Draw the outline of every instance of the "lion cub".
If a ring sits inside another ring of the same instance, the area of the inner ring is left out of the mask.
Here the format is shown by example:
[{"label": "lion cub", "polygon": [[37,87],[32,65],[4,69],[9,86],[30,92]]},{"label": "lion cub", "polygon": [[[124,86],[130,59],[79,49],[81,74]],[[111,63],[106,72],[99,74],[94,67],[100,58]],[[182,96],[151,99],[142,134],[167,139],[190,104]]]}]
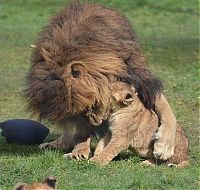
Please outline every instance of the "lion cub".
[{"label": "lion cub", "polygon": [[47,177],[44,181],[45,182],[39,183],[34,183],[30,185],[26,183],[18,182],[15,186],[13,190],[55,190],[56,188],[56,181],[55,177],[52,177],[51,176]]},{"label": "lion cub", "polygon": [[[154,136],[159,127],[159,121],[158,117],[154,111],[146,109],[138,97],[134,87],[122,82],[113,82],[111,89],[111,112],[113,112],[110,117],[109,122],[111,123],[110,130],[105,137],[101,139],[95,151],[94,156],[90,159],[102,165],[107,164],[122,151],[129,148],[136,154],[146,159],[145,163],[154,164],[153,145],[155,141]],[[178,167],[183,167],[189,164],[188,157],[188,141],[181,126],[177,123],[176,137],[175,142],[175,149],[174,154],[171,158],[167,160],[168,165],[174,165]]]}]

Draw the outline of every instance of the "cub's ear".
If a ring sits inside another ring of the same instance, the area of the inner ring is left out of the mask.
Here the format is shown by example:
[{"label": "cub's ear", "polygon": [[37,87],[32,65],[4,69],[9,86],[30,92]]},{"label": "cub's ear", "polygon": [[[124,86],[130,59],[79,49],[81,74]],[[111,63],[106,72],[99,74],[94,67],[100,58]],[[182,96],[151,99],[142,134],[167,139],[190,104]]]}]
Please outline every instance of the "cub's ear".
[{"label": "cub's ear", "polygon": [[136,96],[137,95],[138,97],[138,93],[137,93],[135,88],[132,86],[131,87],[132,92],[133,90],[133,94],[134,92]]},{"label": "cub's ear", "polygon": [[55,189],[56,187],[56,178],[52,176],[48,176],[48,178],[47,176],[43,183],[44,184],[46,184],[51,187]]},{"label": "cub's ear", "polygon": [[18,182],[14,187],[14,189],[12,190],[24,190],[26,188],[27,184],[27,183]]}]

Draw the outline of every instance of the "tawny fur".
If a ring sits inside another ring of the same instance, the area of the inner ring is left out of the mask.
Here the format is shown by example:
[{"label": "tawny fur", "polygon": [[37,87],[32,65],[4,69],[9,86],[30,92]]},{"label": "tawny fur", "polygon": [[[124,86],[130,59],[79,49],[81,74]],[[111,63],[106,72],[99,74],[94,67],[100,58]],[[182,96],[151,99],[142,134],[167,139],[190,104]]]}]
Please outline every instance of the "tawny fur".
[{"label": "tawny fur", "polygon": [[[158,140],[156,144],[156,148],[155,155],[164,159],[168,158],[173,152],[174,145],[173,141],[174,132],[176,128],[174,116],[168,103],[159,97],[162,91],[161,82],[152,75],[147,66],[131,26],[126,19],[121,14],[117,12],[94,3],[82,3],[75,1],[55,15],[41,33],[32,56],[32,64],[27,79],[27,87],[25,91],[25,95],[29,104],[29,109],[41,119],[47,119],[64,127],[64,131],[60,138],[50,143],[43,144],[40,147],[64,148],[68,151],[80,143],[85,143],[85,149],[89,150],[87,139],[90,137],[93,126],[86,120],[85,113],[89,109],[93,108],[98,113],[107,110],[107,105],[109,105],[110,82],[119,80],[129,84],[134,84],[140,99],[148,109],[154,109],[160,112],[161,118],[164,122],[163,129],[157,136]],[[161,112],[157,102],[163,102],[166,109]],[[109,113],[104,115],[104,120],[108,118]],[[97,120],[95,125],[99,124]],[[79,135],[82,139],[78,139]]]},{"label": "tawny fur", "polygon": [[43,181],[45,182],[39,183],[28,184],[26,183],[18,182],[15,186],[13,190],[56,190],[56,181],[55,177],[50,176],[48,177]]},{"label": "tawny fur", "polygon": [[[116,156],[123,150],[129,148],[136,154],[143,158],[152,160],[155,159],[153,154],[154,144],[154,136],[159,127],[159,121],[158,117],[154,111],[146,109],[143,104],[138,97],[137,93],[133,87],[124,83],[120,82],[112,82],[112,104],[111,108],[113,112],[110,119],[110,130],[97,146],[94,156],[91,160],[95,161],[103,165],[107,164]],[[188,161],[188,141],[181,126],[177,122],[177,127],[175,141],[175,150],[173,156],[167,160],[167,164],[175,164],[179,167],[185,166]],[[99,117],[98,115],[95,117]]]}]

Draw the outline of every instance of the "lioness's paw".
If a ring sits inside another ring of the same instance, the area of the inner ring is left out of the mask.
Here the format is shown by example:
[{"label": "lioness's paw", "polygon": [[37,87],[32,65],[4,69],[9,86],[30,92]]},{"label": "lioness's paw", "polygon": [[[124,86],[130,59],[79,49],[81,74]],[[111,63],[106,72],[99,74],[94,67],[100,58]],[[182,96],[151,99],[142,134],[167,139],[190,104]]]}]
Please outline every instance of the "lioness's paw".
[{"label": "lioness's paw", "polygon": [[141,165],[142,163],[142,165],[155,166],[155,164],[154,160],[149,160],[151,159],[142,161]]},{"label": "lioness's paw", "polygon": [[170,163],[166,165],[169,167],[177,167],[179,165],[176,164]]},{"label": "lioness's paw", "polygon": [[63,157],[67,159],[73,159],[80,160],[79,157],[71,152],[71,153],[64,154]]},{"label": "lioness's paw", "polygon": [[108,164],[109,162],[105,160],[98,157],[99,156],[94,156],[88,160],[90,161],[88,162],[93,162],[101,166],[104,166]]},{"label": "lioness's paw", "polygon": [[160,143],[156,142],[158,143],[154,144],[154,151],[153,153],[155,158],[158,159],[162,160],[166,160],[173,156],[174,150],[175,149],[169,146],[166,146],[166,143],[162,143],[162,142]]},{"label": "lioness's paw", "polygon": [[70,153],[64,154],[64,156],[63,154],[64,158],[72,159],[81,160],[88,160],[90,153],[90,148],[85,148],[83,149],[76,149],[74,150]]},{"label": "lioness's paw", "polygon": [[90,158],[89,161],[90,162],[95,162],[95,161],[97,157],[95,156],[94,156]]},{"label": "lioness's paw", "polygon": [[158,132],[155,134],[154,141],[155,139],[154,145],[154,149],[153,153],[155,158],[157,159],[166,160],[170,158],[174,153],[174,146],[175,134],[172,134],[166,133],[166,129],[164,125],[161,125],[159,128]]}]

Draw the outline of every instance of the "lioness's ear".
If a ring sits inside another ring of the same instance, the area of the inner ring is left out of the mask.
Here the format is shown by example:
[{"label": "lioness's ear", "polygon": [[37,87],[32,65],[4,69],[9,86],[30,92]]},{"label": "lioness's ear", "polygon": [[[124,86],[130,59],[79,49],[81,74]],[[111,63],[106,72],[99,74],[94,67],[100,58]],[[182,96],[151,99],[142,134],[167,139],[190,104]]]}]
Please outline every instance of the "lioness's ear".
[{"label": "lioness's ear", "polygon": [[14,187],[14,189],[12,190],[24,190],[27,185],[27,183],[18,182]]}]

